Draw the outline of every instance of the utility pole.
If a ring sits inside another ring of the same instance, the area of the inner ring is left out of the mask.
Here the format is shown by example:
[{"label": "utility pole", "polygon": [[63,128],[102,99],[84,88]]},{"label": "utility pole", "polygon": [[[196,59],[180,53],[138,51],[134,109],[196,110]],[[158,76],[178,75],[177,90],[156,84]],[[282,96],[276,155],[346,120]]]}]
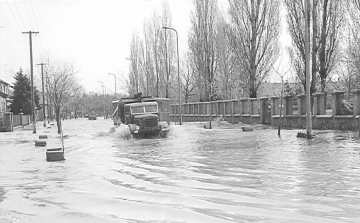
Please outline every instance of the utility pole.
[{"label": "utility pole", "polygon": [[43,66],[47,64],[44,63],[39,63],[41,64],[36,64],[41,66],[42,82],[42,88],[43,104],[43,109],[44,123],[44,127],[46,127],[46,122],[45,107],[45,98],[44,94],[45,96],[44,87],[44,81],[43,70]]},{"label": "utility pole", "polygon": [[31,95],[32,113],[33,130],[33,134],[36,134],[36,130],[35,113],[34,95],[33,72],[33,66],[32,49],[32,34],[38,34],[39,32],[30,31],[28,32],[22,32],[22,34],[29,34],[30,52],[30,63],[31,81]]},{"label": "utility pole", "polygon": [[311,110],[311,105],[310,84],[310,48],[309,27],[309,12],[310,8],[309,4],[309,0],[305,0],[305,8],[304,6],[305,12],[305,62],[306,82],[306,109],[307,107],[306,125],[307,139],[311,139],[312,137],[311,133],[312,129]]}]

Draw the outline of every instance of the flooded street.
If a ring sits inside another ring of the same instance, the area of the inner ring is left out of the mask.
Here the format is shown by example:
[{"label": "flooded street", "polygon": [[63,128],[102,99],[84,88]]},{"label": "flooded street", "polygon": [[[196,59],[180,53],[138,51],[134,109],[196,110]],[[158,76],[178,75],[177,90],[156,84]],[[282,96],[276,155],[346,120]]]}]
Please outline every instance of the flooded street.
[{"label": "flooded street", "polygon": [[[65,162],[46,162],[45,155],[46,147],[34,147],[34,141],[45,130],[39,122],[38,135],[33,135],[31,130],[17,130],[11,133],[0,133],[0,222],[163,222],[205,222],[209,223],[234,222],[360,222],[360,141],[357,137],[357,133],[329,131],[314,131],[316,138],[310,141],[296,137],[297,130],[282,130],[282,138],[277,138],[277,131],[256,126],[254,132],[241,132],[241,125],[215,124],[215,128],[211,130],[203,128],[204,123],[186,123],[182,126],[172,125],[169,137],[152,139],[123,139],[120,133],[109,133],[109,129],[113,126],[111,119],[105,120],[101,118],[92,122],[86,119],[64,121],[65,149]],[[58,141],[55,126],[51,130],[49,142]]]}]

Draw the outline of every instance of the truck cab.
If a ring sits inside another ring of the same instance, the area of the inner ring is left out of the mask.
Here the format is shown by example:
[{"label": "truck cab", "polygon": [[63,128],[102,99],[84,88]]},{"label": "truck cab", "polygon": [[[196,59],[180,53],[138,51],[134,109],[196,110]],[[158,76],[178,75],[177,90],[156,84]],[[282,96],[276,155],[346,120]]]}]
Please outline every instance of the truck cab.
[{"label": "truck cab", "polygon": [[160,98],[145,97],[141,98],[123,98],[119,100],[118,105],[115,109],[113,115],[114,125],[120,122],[124,124],[129,126],[130,132],[135,136],[155,136],[159,135],[165,137],[166,137],[169,131],[170,118],[169,113],[169,99],[165,98]]}]

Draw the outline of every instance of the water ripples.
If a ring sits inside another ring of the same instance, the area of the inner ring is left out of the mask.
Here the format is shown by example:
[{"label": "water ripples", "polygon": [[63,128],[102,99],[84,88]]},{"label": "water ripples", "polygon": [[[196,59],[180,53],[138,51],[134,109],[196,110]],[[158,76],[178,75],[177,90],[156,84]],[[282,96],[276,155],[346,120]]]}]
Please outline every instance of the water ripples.
[{"label": "water ripples", "polygon": [[283,130],[281,138],[277,137],[277,131],[256,125],[255,132],[242,132],[239,125],[219,125],[213,130],[203,129],[203,123],[186,124],[182,126],[171,126],[171,131],[168,138],[136,139],[126,137],[126,130],[116,131],[110,130],[111,125],[109,120],[99,120],[93,122],[77,121],[64,121],[64,133],[70,136],[65,140],[65,162],[45,163],[44,156],[45,149],[33,147],[31,136],[24,133],[21,140],[30,140],[19,144],[15,139],[0,150],[0,167],[7,170],[0,173],[0,213],[4,217],[0,220],[19,219],[23,222],[46,222],[56,216],[56,222],[66,221],[71,222],[250,222],[360,222],[360,151],[355,134],[332,131],[315,131],[316,138],[310,141],[296,138],[296,130]]}]

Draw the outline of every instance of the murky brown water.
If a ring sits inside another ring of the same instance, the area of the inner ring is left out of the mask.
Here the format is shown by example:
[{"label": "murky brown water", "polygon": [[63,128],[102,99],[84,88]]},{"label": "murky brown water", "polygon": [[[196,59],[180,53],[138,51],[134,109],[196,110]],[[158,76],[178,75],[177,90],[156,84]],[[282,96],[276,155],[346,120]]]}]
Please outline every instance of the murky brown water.
[{"label": "murky brown water", "polygon": [[[211,130],[203,129],[201,124],[186,124],[182,126],[172,126],[170,136],[165,139],[122,139],[118,134],[107,134],[112,124],[111,120],[103,120],[89,121],[84,119],[64,121],[64,134],[68,135],[65,141],[65,161],[48,163],[45,159],[45,148],[34,146],[35,136],[29,131],[17,131],[13,133],[0,133],[0,222],[217,222],[360,222],[360,142],[355,133],[343,133],[331,131],[315,132],[317,137],[310,141],[296,138],[297,130],[289,131],[282,131],[282,138],[277,138],[277,131],[258,127],[252,132],[243,132],[236,126],[215,124],[215,129]],[[56,130],[52,129],[49,141],[54,140]],[[39,128],[38,133],[44,130]]]}]

